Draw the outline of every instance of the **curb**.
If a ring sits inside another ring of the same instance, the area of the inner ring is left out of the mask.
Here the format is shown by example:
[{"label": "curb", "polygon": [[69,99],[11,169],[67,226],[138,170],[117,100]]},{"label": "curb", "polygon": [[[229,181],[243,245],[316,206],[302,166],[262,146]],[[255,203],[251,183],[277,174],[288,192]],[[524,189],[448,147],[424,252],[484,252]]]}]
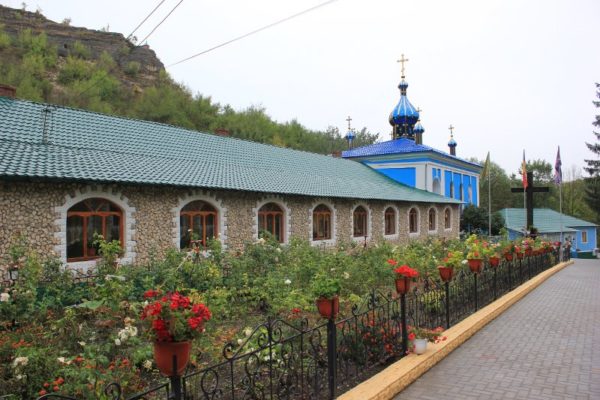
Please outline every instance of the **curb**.
[{"label": "curb", "polygon": [[338,397],[339,400],[376,400],[391,399],[412,383],[486,325],[553,275],[574,262],[573,260],[560,263],[536,276],[475,313],[471,315],[444,332],[443,335],[447,337],[446,341],[435,344],[429,343],[427,352],[422,355],[409,354],[379,373],[348,391]]}]

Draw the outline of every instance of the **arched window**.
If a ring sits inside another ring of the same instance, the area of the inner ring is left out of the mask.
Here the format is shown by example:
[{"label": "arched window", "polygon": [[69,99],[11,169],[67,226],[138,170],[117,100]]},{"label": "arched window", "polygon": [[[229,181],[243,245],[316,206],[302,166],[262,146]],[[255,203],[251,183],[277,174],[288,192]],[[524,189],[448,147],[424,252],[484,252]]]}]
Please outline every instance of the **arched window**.
[{"label": "arched window", "polygon": [[436,177],[433,181],[432,187],[432,191],[435,193],[439,194],[441,193],[441,189],[440,180],[437,178]]},{"label": "arched window", "polygon": [[67,261],[81,261],[93,259],[98,257],[98,248],[94,244],[94,234],[102,235],[106,241],[119,240],[123,245],[123,214],[122,210],[110,201],[100,198],[91,198],[82,201],[72,206],[67,212]]},{"label": "arched window", "polygon": [[409,212],[409,233],[417,233],[418,231],[418,212],[415,208],[411,208]]},{"label": "arched window", "polygon": [[393,207],[389,207],[385,210],[384,215],[385,227],[384,229],[385,235],[392,235],[396,234],[396,212]]},{"label": "arched window", "polygon": [[450,229],[451,227],[451,210],[448,208],[446,208],[444,214],[444,225],[445,229]]},{"label": "arched window", "polygon": [[258,232],[260,237],[262,232],[268,232],[279,242],[284,242],[284,214],[282,209],[275,203],[267,203],[260,208],[258,212]]},{"label": "arched window", "polygon": [[450,196],[448,197],[453,198],[454,198],[455,194],[454,193],[454,184],[452,181],[450,184]]},{"label": "arched window", "polygon": [[428,214],[428,227],[429,231],[435,231],[436,229],[436,211],[434,208],[430,208]]},{"label": "arched window", "polygon": [[196,200],[189,203],[183,207],[180,213],[180,248],[189,248],[192,240],[206,247],[208,239],[215,238],[218,234],[218,214],[216,208],[204,201],[200,200]]},{"label": "arched window", "polygon": [[321,204],[314,208],[313,213],[313,240],[328,240],[332,238],[332,215],[331,210],[326,206]]},{"label": "arched window", "polygon": [[355,208],[353,215],[353,237],[363,237],[368,236],[368,214],[365,208],[361,206]]}]

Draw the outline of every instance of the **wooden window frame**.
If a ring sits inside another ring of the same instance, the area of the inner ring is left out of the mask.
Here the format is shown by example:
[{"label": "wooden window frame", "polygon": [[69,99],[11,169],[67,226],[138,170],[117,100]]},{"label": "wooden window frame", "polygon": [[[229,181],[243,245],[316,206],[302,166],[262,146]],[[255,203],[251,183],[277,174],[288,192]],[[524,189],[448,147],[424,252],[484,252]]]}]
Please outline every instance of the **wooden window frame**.
[{"label": "wooden window frame", "polygon": [[[327,206],[323,204],[318,204],[313,210],[313,229],[312,233],[313,241],[326,240],[332,240],[332,214],[331,209]],[[319,223],[321,220],[325,221],[325,226],[327,227],[327,231],[325,235],[319,237]],[[324,208],[326,210],[317,210],[320,208]]]},{"label": "wooden window frame", "polygon": [[[273,202],[269,202],[261,206],[258,212],[258,234],[260,238],[261,231],[267,231],[275,237],[276,223],[277,218],[280,218],[279,225],[279,231],[278,233],[279,237],[278,242],[283,244],[285,240],[284,235],[284,212],[282,208],[277,204]],[[273,220],[271,229],[267,226],[268,216],[273,216]],[[274,206],[278,208],[278,211],[272,210],[262,210],[268,206]],[[262,226],[267,228],[261,230],[261,222]]]},{"label": "wooden window frame", "polygon": [[[419,233],[419,224],[418,222],[419,218],[419,214],[416,208],[412,207],[409,211],[409,215],[408,216],[409,222],[408,226],[409,234],[414,234]],[[414,217],[414,230],[413,227],[413,215]]]},{"label": "wooden window frame", "polygon": [[428,211],[428,229],[430,232],[438,230],[437,229],[437,212],[434,208],[430,208]]},{"label": "wooden window frame", "polygon": [[[106,238],[106,217],[113,216],[118,216],[120,225],[119,228],[119,241],[122,248],[124,244],[124,229],[125,223],[124,218],[124,214],[121,208],[112,201],[99,197],[95,197],[91,198],[85,199],[71,206],[67,212],[67,220],[66,231],[68,236],[68,228],[69,230],[68,219],[71,217],[81,217],[83,220],[82,227],[83,239],[82,237],[83,249],[83,257],[68,257],[68,242],[67,245],[67,262],[75,262],[95,260],[100,258],[100,255],[88,255],[88,249],[87,245],[88,241],[87,227],[88,219],[91,217],[102,217],[102,230],[101,235]],[[90,200],[99,200],[110,204],[115,207],[118,211],[68,211],[77,206]]]},{"label": "wooden window frame", "polygon": [[582,240],[581,241],[582,243],[586,243],[588,242],[588,238],[587,231],[582,230],[581,232],[581,236]]},{"label": "wooden window frame", "polygon": [[[219,227],[218,210],[215,206],[210,203],[203,200],[193,200],[184,205],[181,210],[179,217],[184,217],[188,218],[188,225],[190,229],[194,232],[194,217],[200,216],[203,229],[202,230],[203,234],[201,238],[197,241],[201,244],[203,248],[207,248],[207,242],[209,238],[206,237],[207,226],[206,222],[206,218],[213,215],[214,221],[214,237],[218,237],[219,233]],[[195,202],[201,202],[211,207],[214,210],[208,211],[184,211],[183,209],[189,205]],[[180,225],[180,248],[181,246],[181,231],[182,227]],[[190,239],[190,244],[192,242]]]},{"label": "wooden window frame", "polygon": [[[392,207],[387,207],[384,212],[384,235],[390,236],[396,234],[397,230],[396,210]],[[390,229],[387,228],[392,228]]]},{"label": "wooden window frame", "polygon": [[[369,215],[367,210],[362,206],[357,206],[353,212],[353,238],[361,238],[368,237],[369,233],[368,228],[368,219]],[[357,229],[362,227],[362,233]]]},{"label": "wooden window frame", "polygon": [[451,229],[451,210],[448,208],[447,207],[444,211],[444,228],[448,230]]}]

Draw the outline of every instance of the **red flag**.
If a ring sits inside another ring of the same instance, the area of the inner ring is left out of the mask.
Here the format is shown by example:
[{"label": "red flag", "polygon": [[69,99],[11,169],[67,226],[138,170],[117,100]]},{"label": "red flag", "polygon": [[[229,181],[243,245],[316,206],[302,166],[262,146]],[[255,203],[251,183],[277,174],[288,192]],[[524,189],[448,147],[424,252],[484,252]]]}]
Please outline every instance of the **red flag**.
[{"label": "red flag", "polygon": [[527,176],[526,166],[525,153],[523,149],[523,158],[522,165],[521,170],[522,168],[522,176],[523,188],[526,189],[528,185]]}]

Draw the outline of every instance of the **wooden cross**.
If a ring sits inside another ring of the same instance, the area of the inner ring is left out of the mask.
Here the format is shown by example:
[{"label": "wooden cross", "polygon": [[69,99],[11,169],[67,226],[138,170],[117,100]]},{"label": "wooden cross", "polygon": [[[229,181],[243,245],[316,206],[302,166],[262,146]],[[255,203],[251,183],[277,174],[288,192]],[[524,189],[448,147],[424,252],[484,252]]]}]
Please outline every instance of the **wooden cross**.
[{"label": "wooden cross", "polygon": [[350,124],[352,120],[352,119],[349,115],[348,118],[346,120],[348,123],[348,128],[350,131],[351,127],[351,124]]},{"label": "wooden cross", "polygon": [[[527,172],[527,188],[525,189],[526,195],[526,208],[527,212],[526,223],[526,230],[530,230],[533,225],[534,227],[533,214],[534,205],[533,202],[533,193],[544,192],[549,192],[549,187],[535,187],[533,181],[533,172]],[[524,189],[522,188],[511,188],[511,192],[516,193],[523,193]]]},{"label": "wooden cross", "polygon": [[405,58],[404,54],[402,54],[401,57],[397,62],[401,63],[401,77],[404,78],[405,76],[405,67],[404,63],[409,61],[409,59]]}]

